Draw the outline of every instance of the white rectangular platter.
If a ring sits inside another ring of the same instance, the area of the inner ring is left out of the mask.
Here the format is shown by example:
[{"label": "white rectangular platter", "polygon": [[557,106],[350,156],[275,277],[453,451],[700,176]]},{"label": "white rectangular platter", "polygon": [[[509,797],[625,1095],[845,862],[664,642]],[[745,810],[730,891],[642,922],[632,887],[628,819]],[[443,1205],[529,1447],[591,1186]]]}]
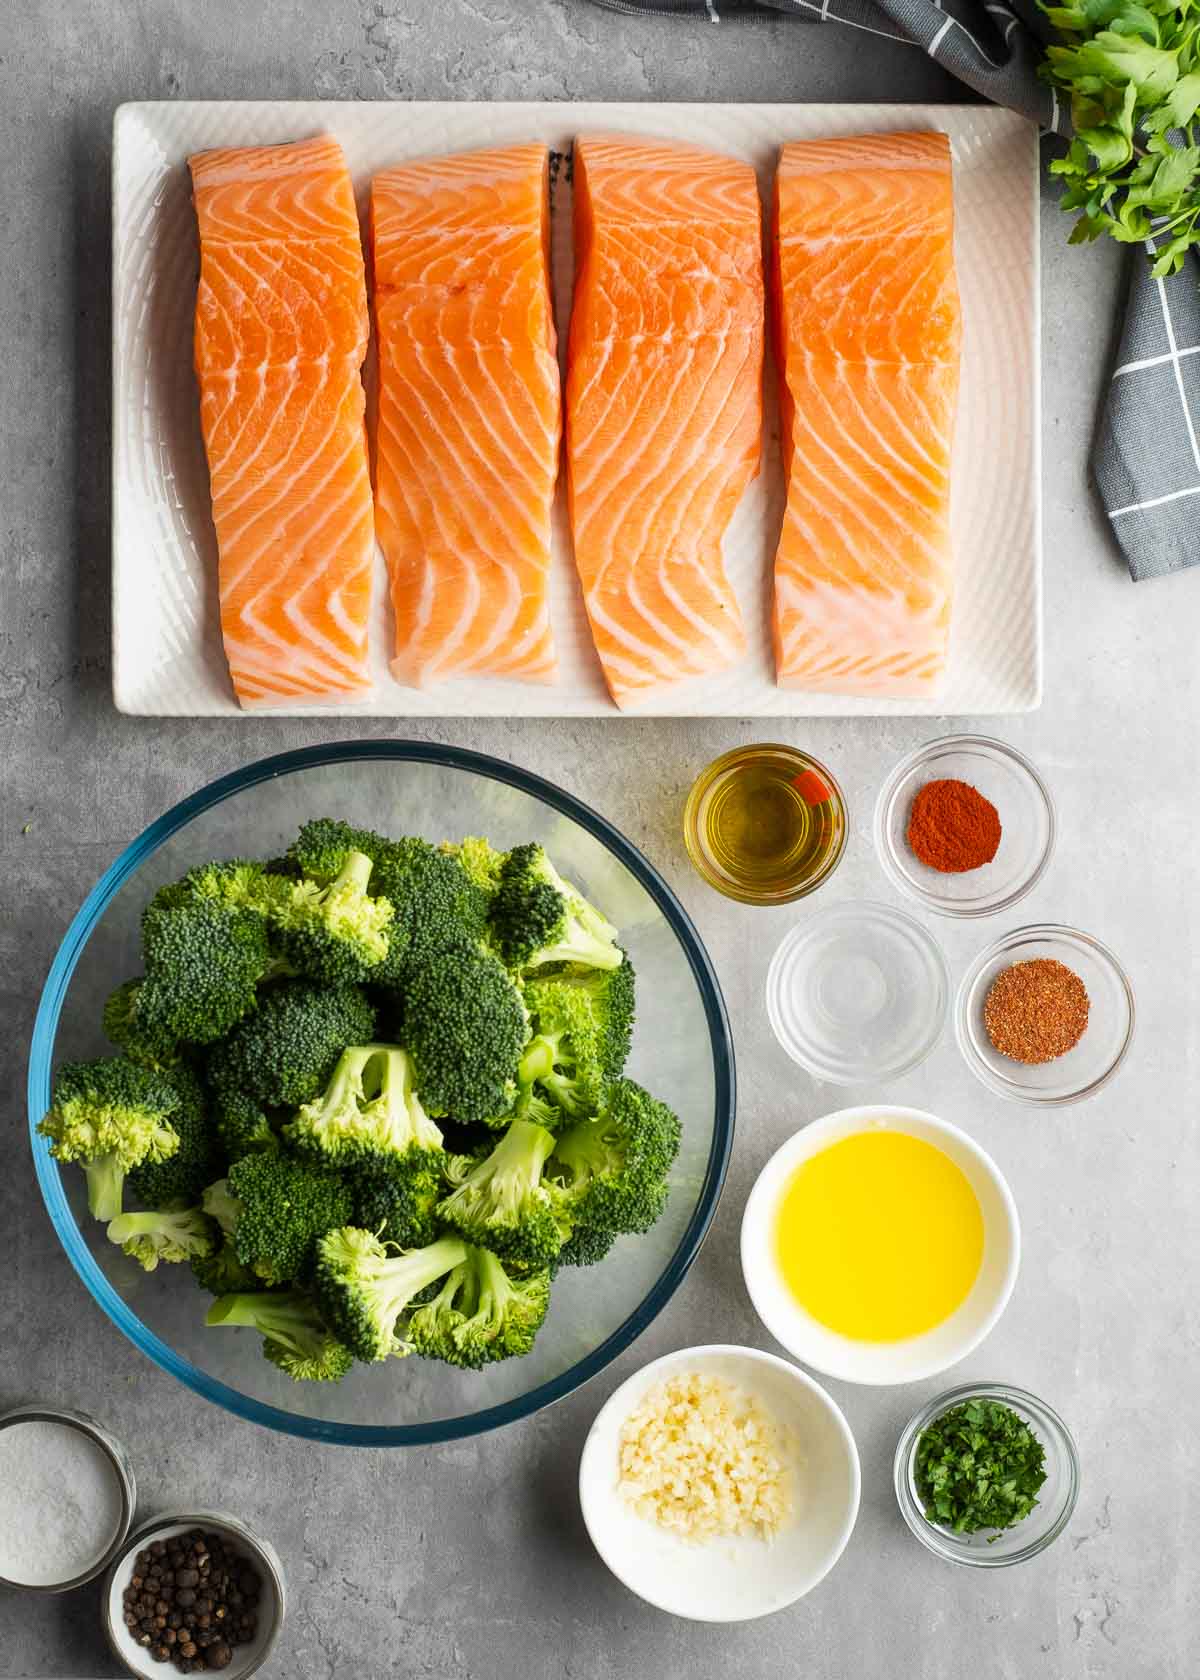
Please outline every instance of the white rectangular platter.
[{"label": "white rectangular platter", "polygon": [[[186,158],[207,147],[284,142],[327,130],[342,143],[363,205],[373,173],[397,160],[533,139],[565,152],[580,132],[607,130],[696,141],[751,161],[768,193],[778,149],[788,139],[893,129],[940,128],[950,136],[955,166],[956,244],[965,326],[962,390],[953,479],[952,519],[958,580],[949,675],[940,701],[865,700],[780,691],[774,683],[769,634],[771,562],[784,502],[775,396],[768,371],[763,469],[736,513],[725,543],[728,570],[746,613],[752,650],[738,668],[682,685],[626,715],[774,716],[1013,713],[1034,708],[1040,701],[1042,644],[1040,552],[1037,135],[1032,123],[989,106],[504,103],[132,103],[117,110],[114,135],[113,476],[114,699],[123,712],[150,715],[239,715],[222,652],[216,602],[216,550],[190,352],[198,253]],[[472,678],[419,691],[395,684],[386,667],[392,639],[380,556],[371,639],[376,696],[353,706],[297,708],[298,714],[389,716],[619,716],[603,685],[575,579],[561,485],[556,523],[552,608],[561,665],[559,681],[546,687]],[[555,292],[560,338],[565,338],[572,284],[569,181],[560,169],[553,201]]]}]

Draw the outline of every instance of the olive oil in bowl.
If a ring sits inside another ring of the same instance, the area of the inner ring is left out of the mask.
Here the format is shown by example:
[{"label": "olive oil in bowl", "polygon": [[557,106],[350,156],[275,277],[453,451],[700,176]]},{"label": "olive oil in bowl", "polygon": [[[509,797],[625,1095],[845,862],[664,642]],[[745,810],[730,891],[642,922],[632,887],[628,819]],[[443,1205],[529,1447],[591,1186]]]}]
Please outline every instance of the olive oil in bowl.
[{"label": "olive oil in bowl", "polygon": [[696,781],[689,796],[684,816],[684,839],[691,861],[703,878],[727,896],[748,904],[784,904],[812,892],[833,872],[844,850],[847,823],[845,802],[836,781],[821,763],[796,749],[773,743],[737,748],[714,761]]}]

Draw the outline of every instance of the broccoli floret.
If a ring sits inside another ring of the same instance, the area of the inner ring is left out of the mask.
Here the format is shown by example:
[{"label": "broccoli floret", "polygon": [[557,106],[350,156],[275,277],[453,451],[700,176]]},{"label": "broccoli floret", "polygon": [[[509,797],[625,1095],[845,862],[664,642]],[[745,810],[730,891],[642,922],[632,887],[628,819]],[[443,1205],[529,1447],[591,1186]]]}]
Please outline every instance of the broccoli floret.
[{"label": "broccoli floret", "polygon": [[566,1116],[580,1118],[598,1112],[606,1082],[620,1074],[629,1051],[634,1005],[633,967],[626,958],[617,969],[595,970],[583,975],[559,973],[530,981],[525,988],[525,1001],[534,1019],[535,1033],[521,1061],[518,1078],[523,1087],[533,1086]]},{"label": "broccoli floret", "polygon": [[204,1092],[197,1076],[189,1065],[181,1064],[163,1075],[179,1091],[180,1105],[172,1120],[180,1140],[178,1149],[163,1161],[148,1160],[130,1170],[129,1186],[146,1206],[154,1208],[194,1204],[217,1167],[215,1140],[207,1116]]},{"label": "broccoli floret", "polygon": [[256,1152],[233,1164],[229,1170],[225,1193],[210,1185],[203,1198],[204,1209],[232,1239],[239,1260],[271,1285],[287,1284],[305,1276],[317,1240],[327,1232],[347,1223],[353,1213],[350,1190],[336,1174],[276,1152]]},{"label": "broccoli floret", "polygon": [[345,1046],[372,1041],[375,1030],[375,1012],[362,991],[356,986],[324,987],[307,980],[284,980],[264,993],[255,1014],[237,1025],[208,1055],[208,1078],[217,1091],[239,1091],[267,1106],[293,1107],[311,1100],[324,1088]]},{"label": "broccoli floret", "polygon": [[468,1247],[465,1259],[450,1272],[437,1296],[412,1310],[404,1334],[416,1353],[466,1368],[477,1369],[491,1362],[528,1353],[548,1310],[551,1280],[544,1269],[518,1281],[509,1274],[495,1254],[485,1248]]},{"label": "broccoli floret", "polygon": [[531,843],[514,848],[505,859],[491,910],[492,936],[507,965],[515,969],[530,970],[554,963],[578,964],[586,968],[617,969],[625,956],[616,942],[617,930],[569,883],[560,878],[541,845]]},{"label": "broccoli floret", "polygon": [[403,1049],[389,1044],[371,1044],[345,1049],[322,1096],[300,1108],[295,1119],[284,1128],[284,1137],[295,1149],[336,1167],[364,1167],[373,1164],[399,1171],[411,1166],[416,1173],[437,1172],[443,1144],[441,1131],[426,1114],[415,1091],[411,1060]]},{"label": "broccoli floret", "polygon": [[227,907],[213,900],[148,907],[143,918],[143,951],[146,973],[138,998],[138,1018],[147,1033],[206,1045],[220,1038],[257,1006],[257,985],[272,969],[272,956],[266,919],[256,911]]},{"label": "broccoli floret", "polygon": [[179,880],[159,889],[150,903],[149,910],[173,909],[190,904],[208,903],[231,909],[249,909],[263,916],[269,911],[275,886],[266,865],[254,860],[233,859],[224,861],[212,861],[194,868]]},{"label": "broccoli floret", "polygon": [[353,853],[358,852],[369,857],[374,865],[380,852],[392,843],[384,837],[332,818],[320,818],[304,823],[297,838],[288,849],[287,859],[300,874],[319,883],[331,882],[342,870]]},{"label": "broccoli floret", "polygon": [[132,1060],[146,1067],[160,1070],[171,1070],[185,1059],[178,1039],[170,1030],[144,1022],[138,1006],[144,982],[139,977],[125,982],[110,995],[104,1007],[102,1023],[105,1034],[116,1047]]},{"label": "broccoli floret", "polygon": [[190,1264],[193,1275],[200,1287],[215,1296],[267,1289],[266,1283],[248,1268],[243,1266],[230,1239],[226,1237],[208,1255],[192,1257]]},{"label": "broccoli floret", "polygon": [[546,1169],[549,1177],[563,1191],[568,1221],[602,1231],[640,1233],[649,1230],[661,1214],[667,1198],[667,1174],[679,1150],[680,1121],[669,1107],[625,1077],[610,1085],[601,1115],[583,1120],[558,1137]]},{"label": "broccoli floret", "polygon": [[317,1244],[314,1282],[320,1309],[337,1336],[361,1360],[372,1362],[413,1351],[402,1333],[401,1321],[414,1299],[466,1259],[466,1245],[454,1237],[443,1237],[421,1248],[393,1255],[373,1233],[353,1226],[328,1232]]},{"label": "broccoli floret", "polygon": [[547,1265],[561,1247],[565,1233],[559,1214],[560,1197],[556,1186],[546,1182],[542,1171],[555,1143],[553,1135],[533,1122],[515,1120],[489,1155],[479,1162],[450,1160],[447,1172],[456,1186],[438,1206],[439,1217],[471,1243],[485,1246],[514,1260],[537,1266]]},{"label": "broccoli floret", "polygon": [[401,1038],[413,1056],[417,1088],[427,1111],[435,1116],[450,1115],[463,1122],[487,1121],[510,1110],[517,1093],[516,1074],[528,1036],[528,1017],[520,992],[500,961],[475,943],[460,940],[425,958],[411,970],[403,1000]]},{"label": "broccoli floret", "polygon": [[488,895],[454,856],[416,836],[395,840],[330,819],[319,819],[305,825],[289,853],[309,878],[321,883],[335,878],[352,852],[358,851],[370,858],[373,867],[368,890],[392,902],[394,912],[388,955],[370,977],[379,984],[400,985],[409,965],[455,937],[482,938],[487,928]]},{"label": "broccoli floret", "polygon": [[210,1258],[219,1248],[219,1234],[215,1225],[198,1206],[147,1212],[125,1212],[110,1221],[107,1228],[108,1240],[121,1246],[125,1254],[136,1261],[147,1271],[153,1271],[159,1263]]},{"label": "broccoli floret", "polygon": [[447,842],[440,849],[457,860],[472,882],[490,897],[497,891],[506,854],[492,847],[488,840],[478,837],[468,837],[456,844]]},{"label": "broccoli floret", "polygon": [[446,1188],[441,1169],[447,1158],[439,1150],[422,1171],[413,1163],[399,1170],[373,1170],[353,1174],[350,1180],[354,1196],[354,1224],[379,1236],[388,1243],[403,1249],[423,1247],[434,1240],[441,1230],[436,1208]]},{"label": "broccoli floret", "polygon": [[174,1125],[183,1103],[178,1086],[163,1073],[142,1067],[122,1056],[81,1063],[63,1064],[55,1078],[50,1109],[37,1126],[38,1132],[51,1141],[51,1154],[59,1161],[80,1163],[87,1178],[89,1210],[94,1218],[107,1222],[121,1213],[125,1176],[142,1163],[165,1160],[180,1148],[180,1136]]},{"label": "broccoli floret", "polygon": [[369,897],[367,889],[372,870],[372,860],[361,852],[351,850],[338,874],[326,884],[303,879],[290,884],[277,877],[278,889],[270,916],[286,960],[296,972],[334,986],[368,979],[388,955],[394,910],[387,897]]},{"label": "broccoli floret", "polygon": [[618,1233],[578,1224],[563,1245],[551,1266],[551,1276],[556,1275],[563,1266],[587,1266],[599,1263],[606,1258],[616,1240]]},{"label": "broccoli floret", "polygon": [[206,1326],[250,1327],[263,1336],[263,1356],[294,1380],[339,1381],[353,1365],[353,1355],[328,1331],[312,1298],[300,1291],[227,1293],[213,1303],[206,1317]]},{"label": "broccoli floret", "polygon": [[254,1098],[236,1090],[220,1088],[214,1092],[213,1103],[214,1130],[227,1162],[232,1162],[258,1150],[276,1150],[281,1147],[279,1138],[263,1106]]}]

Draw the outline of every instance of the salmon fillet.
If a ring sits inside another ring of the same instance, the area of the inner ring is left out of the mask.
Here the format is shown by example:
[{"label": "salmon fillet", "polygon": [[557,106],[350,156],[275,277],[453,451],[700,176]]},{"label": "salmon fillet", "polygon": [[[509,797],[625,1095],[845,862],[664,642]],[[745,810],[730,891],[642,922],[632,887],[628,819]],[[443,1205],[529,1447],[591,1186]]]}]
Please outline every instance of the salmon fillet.
[{"label": "salmon fillet", "polygon": [[613,698],[625,707],[687,677],[714,673],[738,661],[747,647],[741,612],[723,565],[722,539],[736,505],[758,468],[762,424],[763,292],[760,207],[754,171],[747,165],[696,146],[597,135],[577,140],[574,155],[576,279],[566,387],[568,491],[576,561],[596,648]]},{"label": "salmon fillet", "polygon": [[539,144],[409,163],[383,172],[372,182],[371,219],[379,378],[376,486],[378,532],[388,565],[395,624],[393,674],[402,682],[419,687],[444,678],[481,675],[547,682],[557,674],[547,600],[552,514],[560,444],[561,398],[548,272],[548,151]]},{"label": "salmon fillet", "polygon": [[288,145],[207,151],[189,159],[202,249],[193,346],[218,543],[221,626],[234,689],[243,708],[355,700],[370,688],[365,647],[375,541],[361,371],[368,335],[365,274],[354,195],[341,147],[327,136]]},{"label": "salmon fillet", "polygon": [[961,326],[953,253],[952,173],[948,138],[942,133],[911,133],[789,143],[782,150],[776,181],[774,274],[787,502],[776,562],[774,627],[778,682],[787,687],[865,696],[936,697],[944,675],[951,613],[952,577],[949,525],[951,446],[959,376]]}]

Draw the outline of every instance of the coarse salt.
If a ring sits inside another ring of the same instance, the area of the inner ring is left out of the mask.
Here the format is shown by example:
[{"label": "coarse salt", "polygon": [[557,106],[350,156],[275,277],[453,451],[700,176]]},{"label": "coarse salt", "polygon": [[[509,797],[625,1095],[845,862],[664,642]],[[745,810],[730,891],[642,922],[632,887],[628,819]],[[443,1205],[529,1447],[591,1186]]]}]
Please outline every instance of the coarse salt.
[{"label": "coarse salt", "polygon": [[105,1554],[118,1533],[123,1513],[122,1488],[115,1467],[99,1443],[76,1427],[49,1420],[29,1418],[0,1428],[0,1578],[22,1585],[43,1587],[65,1584],[88,1572]]}]

